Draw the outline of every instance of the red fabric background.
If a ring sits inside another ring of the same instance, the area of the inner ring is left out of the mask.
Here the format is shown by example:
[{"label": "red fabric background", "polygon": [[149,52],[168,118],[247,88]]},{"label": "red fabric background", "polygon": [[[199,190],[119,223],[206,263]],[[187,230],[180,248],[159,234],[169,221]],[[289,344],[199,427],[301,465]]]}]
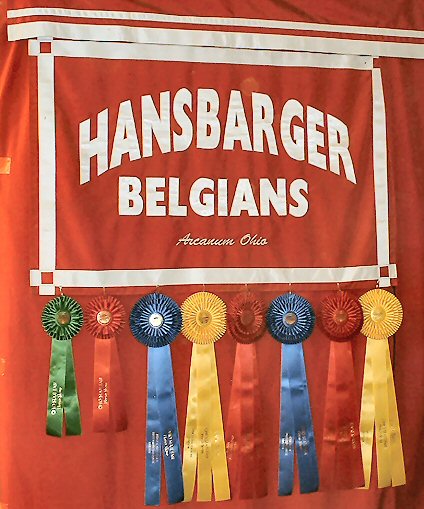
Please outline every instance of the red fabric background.
[{"label": "red fabric background", "polygon": [[[0,358],[5,360],[4,375],[0,377],[0,466],[3,487],[2,499],[9,503],[9,509],[132,509],[143,505],[144,425],[146,350],[130,337],[128,327],[121,334],[120,350],[126,386],[130,427],[126,433],[104,435],[91,433],[91,389],[93,358],[93,341],[85,331],[75,341],[74,346],[83,420],[84,436],[59,439],[45,436],[45,415],[50,349],[50,342],[41,329],[39,316],[47,299],[36,296],[28,286],[28,268],[30,264],[28,241],[33,223],[30,212],[34,198],[28,190],[37,170],[30,157],[29,74],[34,63],[27,56],[26,42],[10,44],[6,42],[4,5],[2,5],[0,52],[0,156],[12,156],[12,175],[0,175]],[[396,201],[399,281],[397,293],[404,306],[406,320],[396,338],[395,375],[407,471],[407,486],[394,489],[376,490],[375,481],[370,491],[363,490],[293,496],[283,499],[276,497],[277,472],[279,345],[268,336],[258,344],[261,384],[264,394],[264,423],[269,441],[268,475],[270,495],[265,499],[245,502],[233,501],[222,503],[222,507],[237,509],[254,508],[273,508],[280,504],[288,509],[353,508],[422,508],[424,504],[424,489],[421,477],[424,466],[422,441],[424,406],[421,390],[424,383],[424,343],[421,336],[424,326],[422,307],[424,301],[423,266],[424,245],[422,237],[424,176],[421,167],[424,151],[422,140],[424,114],[421,86],[424,75],[424,62],[416,61],[381,59],[387,114],[389,161]],[[389,9],[383,0],[349,8],[347,3],[328,0],[304,9],[305,2],[284,3],[267,2],[270,12],[257,12],[253,3],[244,2],[226,9],[223,2],[209,2],[190,13],[262,17],[323,22],[423,28],[421,2],[393,2]],[[317,331],[305,347],[317,441],[320,450],[328,356],[328,341]],[[181,432],[184,422],[191,345],[180,337],[173,347],[173,355]],[[216,345],[225,418],[227,409],[235,346],[227,336]],[[363,362],[364,340],[360,338],[355,345],[355,357],[359,379]],[[166,292],[181,302],[195,287]],[[162,2],[160,12],[177,12],[182,3]],[[316,305],[323,296],[322,292],[301,292]],[[279,291],[261,288],[261,294],[268,303]],[[125,296],[122,301],[129,310],[136,297]],[[232,295],[224,288],[214,288],[228,300]],[[89,298],[83,297],[80,302],[85,305]],[[138,10],[149,9],[137,3]]]}]

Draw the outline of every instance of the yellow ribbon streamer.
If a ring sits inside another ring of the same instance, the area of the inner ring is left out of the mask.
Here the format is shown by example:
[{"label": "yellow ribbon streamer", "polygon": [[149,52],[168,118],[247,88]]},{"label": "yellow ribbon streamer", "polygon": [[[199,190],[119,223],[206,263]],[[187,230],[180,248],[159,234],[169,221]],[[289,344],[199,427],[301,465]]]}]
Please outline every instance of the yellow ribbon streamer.
[{"label": "yellow ribbon streamer", "polygon": [[191,363],[189,392],[186,425],[183,465],[183,473],[185,501],[190,501],[193,497],[196,474],[197,469],[198,479],[197,501],[212,501],[212,479],[216,501],[230,499],[230,492],[221,407],[214,346],[213,344],[200,345],[194,343]]},{"label": "yellow ribbon streamer", "polygon": [[369,340],[367,340],[363,384],[361,408],[360,421],[360,426],[361,448],[364,474],[365,484],[365,488],[368,489],[370,485],[374,431],[375,412],[372,373],[372,359],[369,350]]},{"label": "yellow ribbon streamer", "polygon": [[406,478],[400,428],[398,413],[395,390],[393,373],[389,349],[387,345],[386,354],[386,366],[388,381],[389,418],[390,425],[389,429],[391,449],[391,461],[392,465],[391,474],[391,486],[398,486],[406,484]]},{"label": "yellow ribbon streamer", "polygon": [[230,500],[230,489],[228,471],[224,433],[220,399],[215,353],[214,345],[208,345],[211,350],[210,355],[212,367],[211,393],[212,421],[211,426],[213,441],[212,467],[215,497],[215,501]]},{"label": "yellow ribbon streamer", "polygon": [[362,453],[365,483],[365,488],[369,488],[370,484],[374,428],[375,426],[377,460],[378,488],[402,485],[406,483],[403,452],[391,360],[388,340],[375,340],[367,337],[367,345],[365,361],[364,380],[362,396],[360,427]]},{"label": "yellow ribbon streamer", "polygon": [[196,378],[197,354],[197,349],[193,347],[191,362],[187,412],[186,419],[183,460],[183,470],[184,500],[186,502],[192,500],[194,492],[197,462],[197,453],[199,446],[198,442],[197,427],[198,402]]},{"label": "yellow ribbon streamer", "polygon": [[376,340],[368,339],[370,348],[369,352],[372,360],[372,370],[375,413],[375,429],[377,460],[378,482],[378,488],[387,487],[391,485],[391,457],[389,428],[390,428],[388,394],[386,362],[386,349],[388,349],[388,340]]},{"label": "yellow ribbon streamer", "polygon": [[211,417],[216,409],[213,407],[211,386],[212,382],[212,375],[210,353],[210,348],[214,345],[194,345],[193,348],[197,349],[196,382],[198,397],[197,431],[199,438],[198,461],[198,486],[197,501],[210,501],[212,496],[211,437],[211,431],[210,427],[211,421]]},{"label": "yellow ribbon streamer", "polygon": [[216,501],[230,499],[230,492],[219,389],[214,344],[225,332],[225,303],[215,295],[207,292],[200,292],[187,298],[182,306],[183,318],[183,334],[194,343],[192,353],[183,461],[184,501],[192,501],[197,471],[197,501],[212,501],[212,483]]},{"label": "yellow ribbon streamer", "polygon": [[393,294],[381,289],[375,289],[364,294],[360,299],[364,315],[362,333],[367,336],[367,340],[361,410],[360,427],[362,452],[365,483],[365,488],[369,488],[370,484],[374,430],[376,438],[378,488],[402,485],[406,483],[403,454],[393,374],[388,339],[397,331],[401,324],[403,316],[403,311],[400,302]]}]

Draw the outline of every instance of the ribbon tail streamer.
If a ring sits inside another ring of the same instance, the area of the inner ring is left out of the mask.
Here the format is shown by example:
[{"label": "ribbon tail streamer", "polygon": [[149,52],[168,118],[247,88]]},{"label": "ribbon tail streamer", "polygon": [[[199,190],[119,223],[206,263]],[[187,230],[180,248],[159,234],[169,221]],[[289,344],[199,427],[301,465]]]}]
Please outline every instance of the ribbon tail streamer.
[{"label": "ribbon tail streamer", "polygon": [[356,398],[355,381],[352,349],[350,341],[342,342],[331,341],[330,350],[326,401],[325,408],[323,446],[321,457],[321,470],[324,474],[321,484],[322,489],[350,489],[363,486],[364,482],[359,434],[359,416],[356,405]]},{"label": "ribbon tail streamer", "polygon": [[324,415],[324,428],[320,467],[323,474],[321,481],[321,488],[324,490],[331,490],[335,485],[335,479],[337,467],[336,462],[337,423],[337,393],[336,380],[337,376],[336,365],[336,352],[334,346],[335,342],[330,341],[330,348],[327,387]]},{"label": "ribbon tail streamer", "polygon": [[65,341],[66,345],[66,376],[64,394],[64,409],[66,421],[66,429],[67,435],[81,435],[82,431],[79,400],[78,398],[76,378],[74,364],[72,341],[68,341]]},{"label": "ribbon tail streamer", "polygon": [[184,441],[183,468],[184,496],[184,501],[191,501],[193,497],[196,477],[197,465],[197,455],[199,440],[197,429],[198,397],[197,393],[196,380],[197,352],[196,345],[193,345],[191,361],[187,410]]},{"label": "ribbon tail streamer", "polygon": [[398,413],[395,390],[394,380],[389,348],[387,343],[386,354],[386,363],[389,405],[390,432],[392,468],[391,470],[392,478],[392,486],[398,486],[406,484],[406,478],[400,428]]},{"label": "ribbon tail streamer", "polygon": [[299,472],[300,490],[301,493],[309,493],[317,491],[319,487],[318,462],[317,457],[308,388],[302,343],[291,345],[284,345],[284,352],[283,359],[286,358],[288,368],[290,392],[295,426],[295,441],[297,453],[297,460]]},{"label": "ribbon tail streamer", "polygon": [[234,497],[240,498],[239,465],[240,461],[241,421],[242,417],[241,412],[241,387],[242,383],[241,376],[242,371],[241,360],[239,353],[241,346],[237,343],[233,373],[230,397],[228,416],[226,427],[227,460],[231,485],[231,491]]},{"label": "ribbon tail streamer", "polygon": [[230,401],[229,415],[226,430],[227,434],[228,462],[231,484],[231,491],[233,496],[242,499],[258,498],[266,495],[266,481],[263,451],[263,441],[261,421],[262,417],[261,410],[256,353],[256,344],[241,344],[237,344]]},{"label": "ribbon tail streamer", "polygon": [[109,339],[95,338],[94,366],[93,397],[93,431],[98,432],[106,432],[110,427],[110,407],[109,402],[111,374],[111,344]]},{"label": "ribbon tail streamer", "polygon": [[115,421],[115,431],[123,431],[127,429],[128,423],[125,402],[125,394],[118,348],[115,336],[110,338],[111,346],[111,378],[113,381],[113,390],[110,395],[113,403],[111,410],[112,411],[112,415]]},{"label": "ribbon tail streamer", "polygon": [[199,441],[198,460],[198,486],[197,501],[210,501],[212,496],[212,488],[211,441],[213,437],[210,425],[211,416],[214,410],[211,403],[212,368],[211,363],[209,345],[195,345],[192,347],[197,349],[196,383],[198,394],[198,411],[197,420]]},{"label": "ribbon tail streamer", "polygon": [[351,341],[337,343],[332,341],[332,347],[335,352],[336,370],[337,405],[337,421],[336,464],[336,487],[340,489],[350,489],[363,486],[364,482],[359,432],[359,411],[357,407],[357,401],[353,358]]},{"label": "ribbon tail streamer", "polygon": [[[367,488],[370,483],[372,452],[372,441],[369,437],[373,433],[375,425],[376,443],[378,484],[379,488],[402,485],[406,483],[405,471],[398,414],[388,339],[376,340],[368,338],[367,343],[364,377],[364,388],[362,397],[361,418],[361,436],[364,461],[364,472]],[[370,410],[371,402],[373,403],[373,410]]]},{"label": "ribbon tail streamer", "polygon": [[217,501],[229,500],[231,498],[225,444],[221,405],[214,344],[205,345],[209,351],[209,356],[211,364],[211,415],[212,423],[211,421],[212,435],[213,439],[211,464],[212,468],[215,499]]},{"label": "ribbon tail streamer", "polygon": [[66,361],[67,341],[63,341],[52,339],[48,397],[46,433],[53,436],[61,437],[63,432],[63,419],[64,413],[63,409],[64,401],[64,392],[66,376]]},{"label": "ribbon tail streamer", "polygon": [[282,345],[282,368],[281,377],[280,400],[280,433],[279,456],[279,485],[278,492],[280,496],[290,495],[293,491],[294,479],[294,465],[295,431],[295,424],[292,405],[289,378],[290,374],[288,369],[289,363],[288,358],[285,354],[286,350],[284,345]]},{"label": "ribbon tail streamer", "polygon": [[161,479],[161,430],[158,400],[156,390],[155,370],[153,365],[151,351],[155,349],[148,348],[148,379],[147,396],[146,457],[145,490],[145,505],[150,506],[160,505]]},{"label": "ribbon tail streamer", "polygon": [[254,449],[255,457],[254,461],[256,473],[255,478],[255,498],[265,497],[268,493],[267,484],[267,476],[265,456],[265,440],[263,432],[263,427],[262,423],[265,422],[262,411],[262,397],[260,392],[259,379],[259,370],[256,353],[256,345],[254,349],[253,366],[254,394],[254,444],[255,442]]},{"label": "ribbon tail streamer", "polygon": [[361,447],[363,464],[363,468],[365,484],[365,488],[368,489],[370,484],[372,461],[372,456],[374,436],[375,408],[374,399],[372,365],[372,360],[370,352],[370,340],[367,340],[366,348],[362,395],[361,404],[360,425]]},{"label": "ribbon tail streamer", "polygon": [[228,474],[219,390],[216,365],[214,345],[210,344],[202,345],[194,343],[191,363],[189,392],[186,424],[183,471],[185,495],[184,500],[188,501],[192,498],[194,490],[196,467],[198,472],[198,501],[210,501],[212,497],[212,481],[215,494],[215,500],[226,500],[230,498]]},{"label": "ribbon tail streamer", "polygon": [[164,457],[165,474],[167,487],[168,501],[171,504],[181,502],[184,498],[184,494],[180,442],[178,426],[172,362],[170,344],[159,348],[149,348],[149,361],[151,368],[154,373],[154,378],[156,386],[156,392],[162,440],[162,450]]}]

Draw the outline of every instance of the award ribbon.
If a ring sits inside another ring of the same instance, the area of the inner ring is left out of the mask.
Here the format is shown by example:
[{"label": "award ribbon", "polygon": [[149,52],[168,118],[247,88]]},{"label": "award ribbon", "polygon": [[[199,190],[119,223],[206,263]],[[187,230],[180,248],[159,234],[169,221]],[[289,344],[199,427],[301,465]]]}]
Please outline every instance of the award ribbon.
[{"label": "award ribbon", "polygon": [[124,326],[125,311],[123,305],[114,297],[105,295],[97,297],[90,302],[85,313],[87,329],[95,338],[93,397],[93,431],[98,432],[105,432],[111,428],[110,401],[113,400],[113,412],[115,419],[114,431],[122,431],[127,429],[127,417],[124,402],[124,393],[116,336]]},{"label": "award ribbon", "polygon": [[406,484],[406,479],[399,421],[388,338],[396,333],[402,322],[403,312],[400,302],[394,295],[387,291],[379,289],[369,291],[359,298],[363,309],[364,323],[361,331],[367,338],[362,398],[361,405],[360,428],[365,487],[369,488],[370,484],[374,430],[376,435],[378,487],[398,486]]},{"label": "award ribbon", "polygon": [[230,499],[230,492],[219,389],[214,344],[226,331],[226,305],[217,295],[207,292],[199,292],[188,297],[182,305],[183,325],[182,332],[186,338],[194,343],[192,351],[183,461],[184,501],[190,501],[193,497],[197,470],[197,501],[208,501],[212,500],[212,482],[216,501]]},{"label": "award ribbon", "polygon": [[43,311],[41,319],[44,330],[52,339],[48,397],[46,434],[61,437],[63,432],[63,421],[65,416],[67,435],[82,435],[79,401],[78,398],[72,344],[73,337],[79,333],[83,324],[83,311],[77,301],[67,296],[61,295],[48,302]]},{"label": "award ribbon", "polygon": [[364,485],[359,429],[359,409],[357,404],[354,367],[351,340],[360,332],[363,322],[362,308],[359,301],[345,292],[339,291],[334,295],[326,297],[321,303],[318,323],[323,331],[330,339],[330,351],[326,399],[325,403],[323,443],[321,455],[321,489],[328,490],[333,488],[340,489],[350,489]]},{"label": "award ribbon", "polygon": [[145,296],[138,301],[133,308],[130,317],[130,328],[136,339],[148,347],[148,379],[147,396],[145,501],[146,505],[159,505],[161,490],[161,457],[164,457],[165,474],[168,500],[170,504],[181,502],[184,498],[181,455],[173,372],[170,344],[175,340],[181,329],[182,320],[180,309],[175,301],[169,297],[159,293],[153,293]]},{"label": "award ribbon", "polygon": [[249,499],[267,496],[266,469],[264,454],[264,440],[261,422],[261,396],[259,388],[259,383],[256,346],[255,342],[263,335],[266,329],[265,312],[265,306],[253,293],[246,291],[235,296],[230,303],[228,311],[228,328],[232,336],[237,342],[230,399],[229,412],[226,428],[227,457],[233,498]]},{"label": "award ribbon", "polygon": [[273,300],[268,310],[267,317],[268,329],[273,338],[282,343],[282,365],[281,388],[280,423],[279,487],[279,495],[289,495],[293,492],[294,476],[294,451],[296,446],[300,486],[300,493],[308,493],[317,491],[319,487],[318,465],[305,364],[302,342],[310,336],[313,330],[315,322],[315,317],[311,304],[301,296],[290,292],[280,296]]}]

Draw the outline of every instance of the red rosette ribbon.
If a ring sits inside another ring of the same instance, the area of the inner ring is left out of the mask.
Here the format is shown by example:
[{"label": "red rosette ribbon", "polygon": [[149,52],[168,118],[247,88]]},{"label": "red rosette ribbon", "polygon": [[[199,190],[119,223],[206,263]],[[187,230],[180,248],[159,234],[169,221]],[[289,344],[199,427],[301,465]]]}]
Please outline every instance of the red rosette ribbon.
[{"label": "red rosette ribbon", "polygon": [[[127,417],[124,402],[124,394],[121,370],[117,345],[116,336],[122,329],[124,325],[125,311],[123,305],[115,297],[103,295],[95,298],[88,304],[85,315],[87,329],[95,338],[93,397],[93,431],[98,432],[104,432],[112,428],[111,419],[111,407],[110,398],[112,397],[114,403],[113,408],[113,414],[115,423],[114,430],[121,431],[127,429]],[[113,389],[110,387],[113,381]]]},{"label": "red rosette ribbon", "polygon": [[360,332],[363,322],[363,313],[359,300],[343,291],[339,291],[335,294],[324,298],[321,303],[318,315],[318,323],[321,329],[330,339],[330,350],[326,399],[325,404],[323,444],[321,454],[321,489],[349,489],[364,486],[359,427],[359,406],[357,402],[357,394],[351,340]]},{"label": "red rosette ribbon", "polygon": [[232,498],[249,499],[267,496],[266,474],[264,452],[264,438],[261,423],[261,396],[259,388],[259,382],[256,346],[254,342],[262,336],[266,329],[266,307],[253,293],[246,291],[235,296],[229,304],[227,317],[228,323],[228,329],[237,343],[228,417],[226,428],[226,443]]},{"label": "red rosette ribbon", "polygon": [[248,344],[253,342],[260,338],[264,333],[266,328],[266,319],[265,315],[266,311],[264,304],[252,293],[247,291],[236,295],[229,304],[227,317],[229,330],[231,334],[238,343]]}]

